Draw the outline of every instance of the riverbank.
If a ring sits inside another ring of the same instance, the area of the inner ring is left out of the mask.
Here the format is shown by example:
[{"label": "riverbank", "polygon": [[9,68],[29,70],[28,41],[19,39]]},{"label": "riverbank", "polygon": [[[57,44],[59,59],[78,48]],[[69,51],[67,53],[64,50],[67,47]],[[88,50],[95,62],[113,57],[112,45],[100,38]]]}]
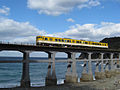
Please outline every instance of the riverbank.
[{"label": "riverbank", "polygon": [[106,78],[103,80],[97,80],[90,82],[83,82],[71,84],[65,84],[54,86],[48,86],[38,87],[24,88],[17,87],[15,88],[3,88],[5,89],[1,88],[0,90],[120,90],[120,75],[116,75],[116,76],[110,78]]}]

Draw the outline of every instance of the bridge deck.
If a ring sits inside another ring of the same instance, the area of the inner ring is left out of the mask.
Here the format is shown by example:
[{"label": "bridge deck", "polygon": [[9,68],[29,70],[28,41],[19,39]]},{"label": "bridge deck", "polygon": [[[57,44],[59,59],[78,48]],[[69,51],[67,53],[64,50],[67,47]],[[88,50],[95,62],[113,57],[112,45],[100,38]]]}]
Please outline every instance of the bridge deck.
[{"label": "bridge deck", "polygon": [[1,43],[0,46],[0,50],[9,50],[22,51],[26,50],[31,51],[46,51],[44,52],[51,51],[66,52],[86,52],[84,51],[91,52],[114,52],[119,53],[120,51],[120,49],[116,49],[102,48],[91,48],[85,47],[87,48],[77,47],[58,47],[44,46],[29,45],[14,44],[5,44]]}]

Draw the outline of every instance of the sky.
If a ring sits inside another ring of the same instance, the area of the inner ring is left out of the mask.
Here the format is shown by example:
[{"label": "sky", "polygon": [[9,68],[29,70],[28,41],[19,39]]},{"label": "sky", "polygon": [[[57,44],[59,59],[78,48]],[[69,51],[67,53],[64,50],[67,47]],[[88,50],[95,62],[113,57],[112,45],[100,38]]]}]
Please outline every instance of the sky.
[{"label": "sky", "polygon": [[[120,36],[120,0],[0,0],[0,41],[5,42],[9,42],[14,43],[12,42],[21,43],[35,43],[35,37],[39,35],[48,36],[52,36],[57,37],[79,39],[92,41],[96,41],[98,42],[104,38],[115,37],[116,37]],[[2,52],[0,55],[5,55],[6,52]]]}]

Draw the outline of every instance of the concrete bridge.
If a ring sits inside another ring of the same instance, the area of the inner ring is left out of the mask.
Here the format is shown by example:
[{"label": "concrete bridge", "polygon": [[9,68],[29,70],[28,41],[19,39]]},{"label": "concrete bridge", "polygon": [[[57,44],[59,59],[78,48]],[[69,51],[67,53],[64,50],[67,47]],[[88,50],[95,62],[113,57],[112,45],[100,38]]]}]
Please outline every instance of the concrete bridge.
[{"label": "concrete bridge", "polygon": [[[120,69],[120,62],[119,64],[120,58],[120,50],[113,49],[95,48],[90,48],[70,47],[58,47],[42,46],[38,46],[29,44],[25,45],[17,44],[9,44],[1,43],[0,46],[0,51],[6,50],[15,51],[19,51],[23,53],[23,60],[21,61],[14,60],[10,61],[11,60],[3,61],[5,60],[0,60],[0,63],[23,63],[22,70],[21,82],[20,87],[30,87],[30,82],[29,67],[29,63],[40,63],[44,62],[48,63],[48,69],[45,81],[45,85],[47,86],[52,85],[56,85],[57,83],[57,78],[55,70],[55,63],[58,62],[66,62],[68,63],[67,70],[65,77],[65,83],[77,83],[78,81],[78,75],[76,71],[76,63],[79,62],[83,61],[84,62],[82,75],[80,79],[81,82],[84,82],[93,81],[92,63],[92,62],[96,62],[95,78],[98,79],[110,78],[111,77],[117,75],[115,74],[120,74],[119,67]],[[48,53],[48,59],[46,60],[29,60],[29,56],[31,52],[35,52],[33,51],[42,51]],[[55,60],[55,56],[57,52],[63,52],[67,54],[67,60]],[[84,53],[86,53],[86,57],[84,57],[81,59],[76,59],[75,57],[77,53],[81,53],[85,55]],[[101,63],[101,71],[99,71],[98,67],[100,66]],[[91,57],[94,56],[97,55],[96,59]],[[86,71],[86,67],[88,67],[88,72]],[[109,57],[105,57],[106,53]],[[102,65],[105,64],[105,67]],[[109,67],[110,65],[110,69]]]}]

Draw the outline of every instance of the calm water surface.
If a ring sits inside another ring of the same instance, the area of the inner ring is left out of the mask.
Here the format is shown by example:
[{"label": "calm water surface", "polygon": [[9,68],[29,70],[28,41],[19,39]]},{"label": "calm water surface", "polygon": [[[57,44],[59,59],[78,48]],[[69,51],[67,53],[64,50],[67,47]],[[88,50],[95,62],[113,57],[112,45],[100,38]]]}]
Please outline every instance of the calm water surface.
[{"label": "calm water surface", "polygon": [[[0,87],[2,88],[7,87],[11,87],[20,86],[20,82],[22,73],[22,63],[0,63]],[[44,86],[45,84],[45,79],[47,71],[48,63],[30,63],[30,75],[31,85],[34,86]],[[65,75],[67,68],[67,63],[58,63],[54,64],[56,65],[56,73],[58,81],[56,82],[59,84],[63,83],[64,79],[65,79]],[[81,77],[81,73],[83,68],[81,65],[83,62],[77,62],[77,72],[79,77]],[[22,60],[22,58],[20,57],[0,57],[0,60]],[[43,60],[46,58],[29,58],[35,60],[40,59],[38,60]],[[95,65],[93,64],[92,70],[94,71],[95,69]],[[94,75],[94,72],[93,73]]]}]

